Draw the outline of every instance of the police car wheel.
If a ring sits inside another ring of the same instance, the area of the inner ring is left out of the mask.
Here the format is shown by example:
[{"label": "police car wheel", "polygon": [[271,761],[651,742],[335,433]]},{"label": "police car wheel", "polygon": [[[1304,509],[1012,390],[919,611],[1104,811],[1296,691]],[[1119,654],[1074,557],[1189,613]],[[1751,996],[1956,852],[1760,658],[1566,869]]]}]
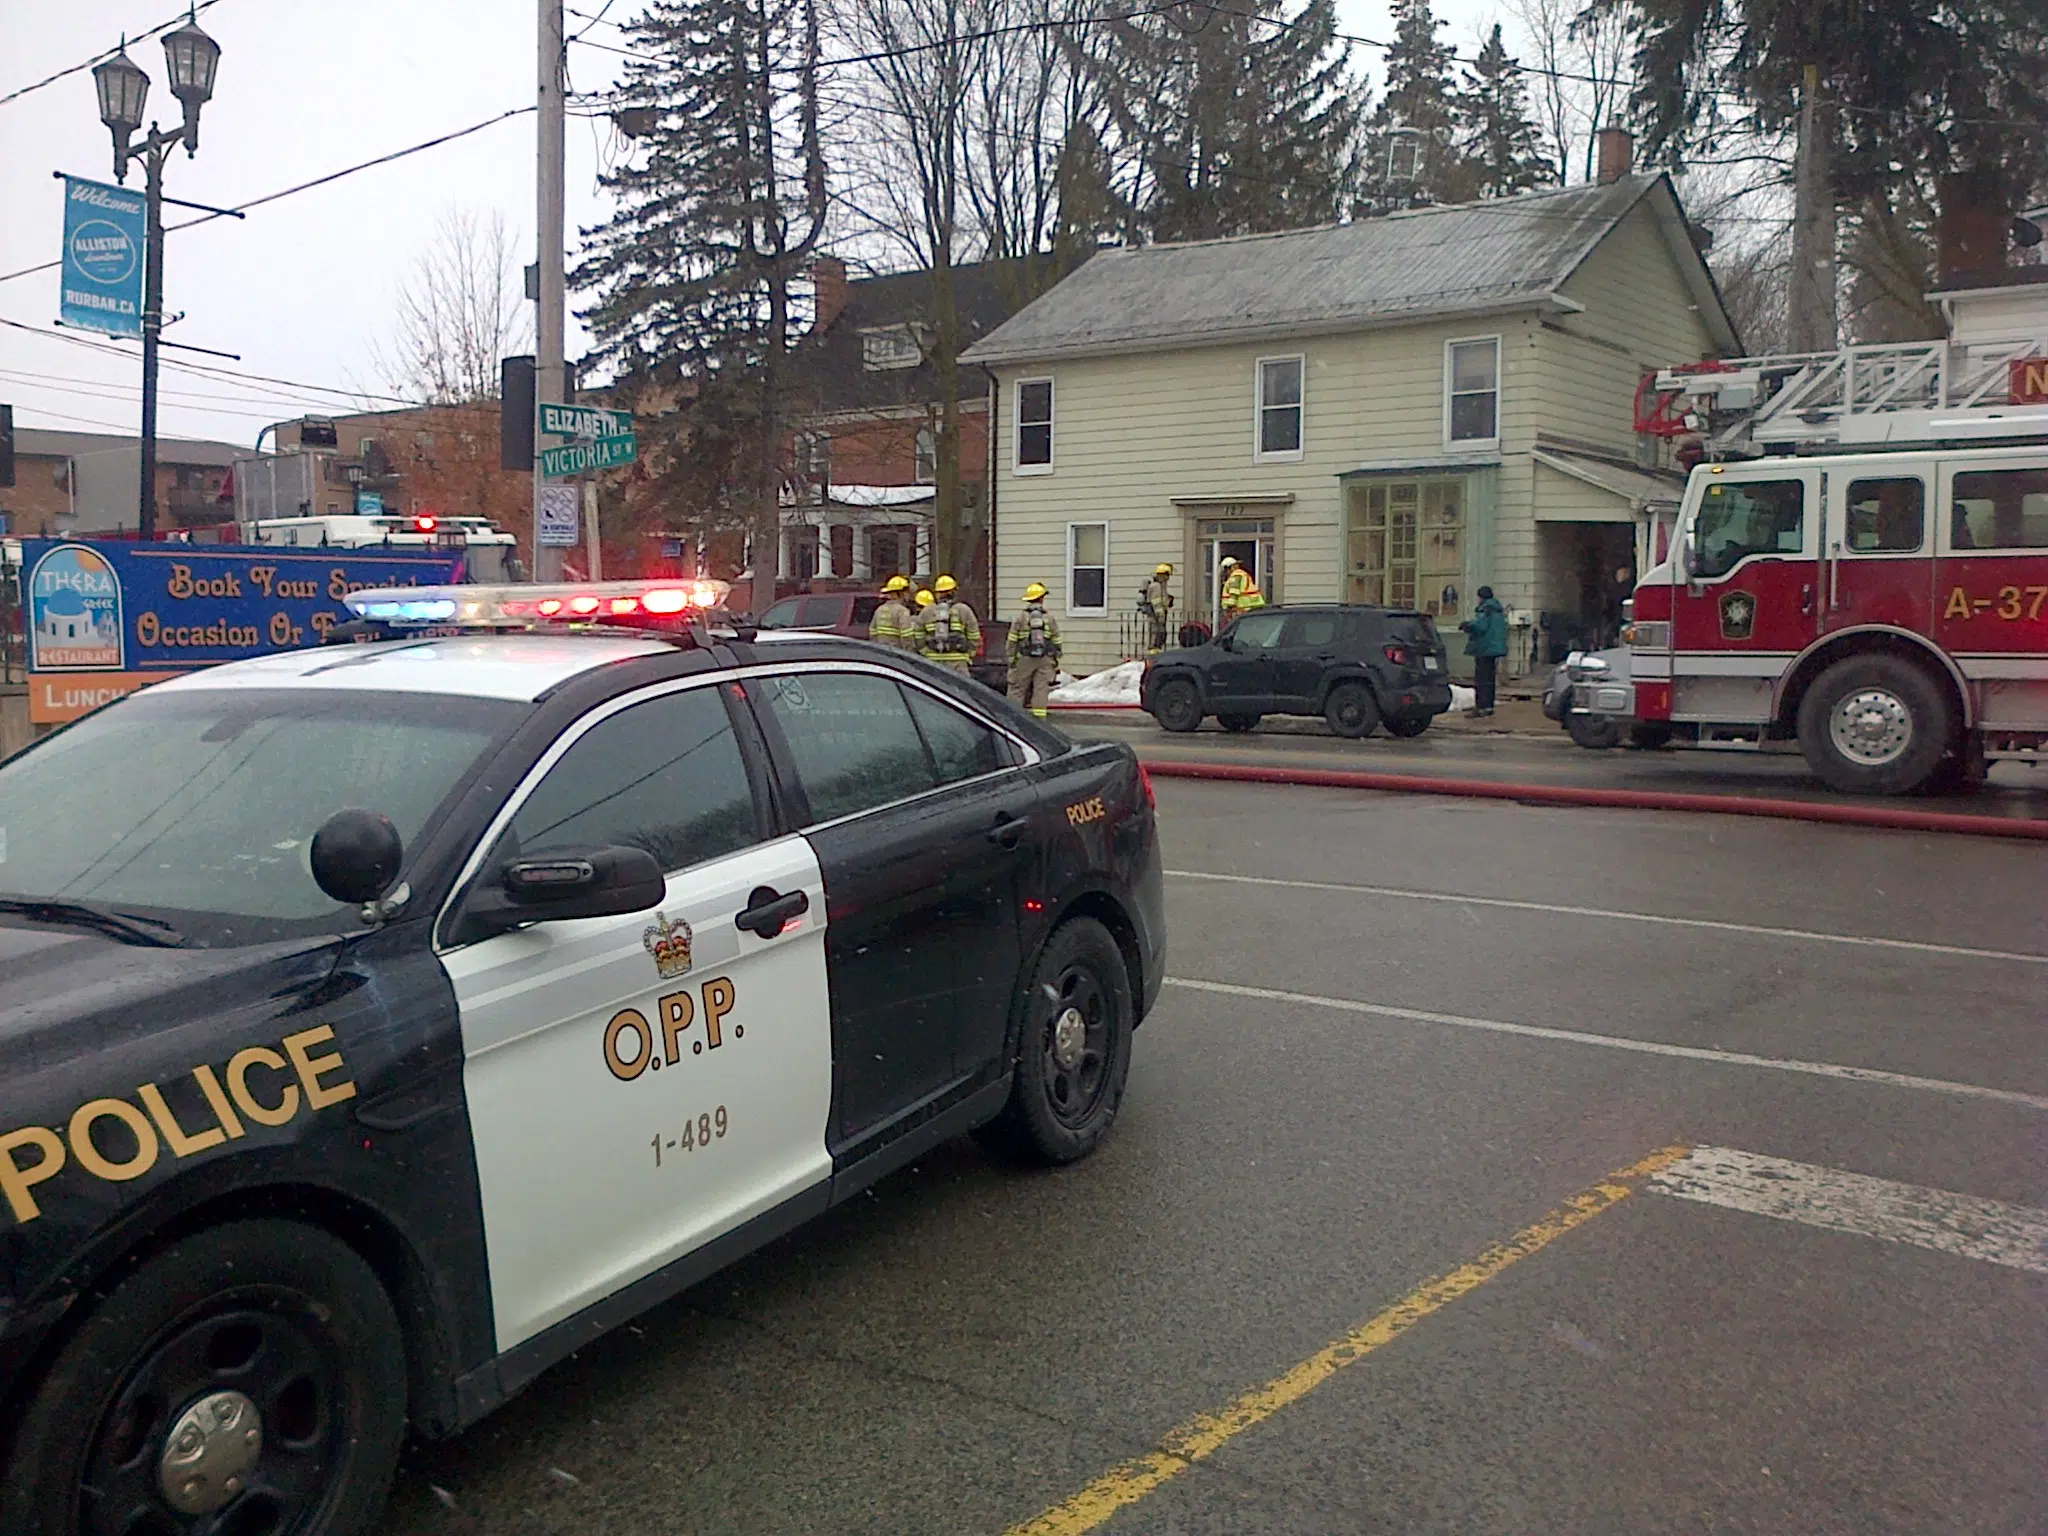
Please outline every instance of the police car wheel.
[{"label": "police car wheel", "polygon": [[177,1242],[134,1270],[93,1307],[55,1359],[11,1438],[0,1493],[0,1529],[59,1536],[359,1536],[373,1526],[394,1473],[404,1428],[407,1379],[401,1333],[389,1300],[371,1269],[352,1249],[322,1231],[286,1220],[251,1220],[209,1229]]},{"label": "police car wheel", "polygon": [[1573,742],[1582,748],[1593,750],[1605,750],[1620,745],[1622,731],[1620,723],[1610,718],[1583,714],[1573,714],[1567,717],[1567,730]]},{"label": "police car wheel", "polygon": [[1203,716],[1199,695],[1194,684],[1186,678],[1175,678],[1161,684],[1154,698],[1152,712],[1157,722],[1166,730],[1179,733],[1193,732],[1200,728]]},{"label": "police car wheel", "polygon": [[1133,1009],[1128,973],[1116,942],[1102,925],[1089,918],[1074,918],[1054,932],[1034,969],[1026,996],[1010,1100],[1000,1116],[976,1134],[986,1147],[1015,1159],[1045,1165],[1067,1164],[1086,1156],[1105,1138],[1118,1112],[1129,1070]]},{"label": "police car wheel", "polygon": [[1226,732],[1235,733],[1247,733],[1256,728],[1262,718],[1258,713],[1225,713],[1218,716],[1219,723]]}]

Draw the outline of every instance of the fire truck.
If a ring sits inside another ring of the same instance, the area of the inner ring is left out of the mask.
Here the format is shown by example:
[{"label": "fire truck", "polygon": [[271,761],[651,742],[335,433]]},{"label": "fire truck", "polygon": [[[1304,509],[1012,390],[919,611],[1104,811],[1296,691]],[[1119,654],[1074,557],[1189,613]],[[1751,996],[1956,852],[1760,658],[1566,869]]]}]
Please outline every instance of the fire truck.
[{"label": "fire truck", "polygon": [[1989,762],[2048,758],[2048,284],[2010,274],[2007,281],[1932,295],[1949,316],[1951,335],[1942,341],[1851,347],[1832,353],[1738,359],[1664,370],[1644,381],[1637,429],[1687,439],[1698,454],[1675,525],[1656,531],[1657,563],[1638,580],[1625,633],[1627,678],[1611,662],[1587,659],[1573,669],[1573,711],[1627,721],[1638,744],[1802,754],[1815,774],[1838,791],[1895,795],[1981,779]]}]

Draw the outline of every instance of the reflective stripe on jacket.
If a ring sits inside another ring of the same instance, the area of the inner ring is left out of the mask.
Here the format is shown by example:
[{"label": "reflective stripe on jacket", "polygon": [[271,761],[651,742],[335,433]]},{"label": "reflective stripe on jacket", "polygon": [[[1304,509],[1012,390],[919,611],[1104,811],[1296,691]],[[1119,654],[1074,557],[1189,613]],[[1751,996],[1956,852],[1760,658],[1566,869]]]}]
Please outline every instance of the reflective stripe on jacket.
[{"label": "reflective stripe on jacket", "polygon": [[1236,613],[1263,607],[1266,601],[1254,580],[1242,566],[1232,570],[1225,580],[1222,588],[1221,601],[1225,613]]},{"label": "reflective stripe on jacket", "polygon": [[1033,659],[1044,658],[1057,659],[1061,652],[1061,637],[1057,620],[1039,603],[1026,604],[1010,628],[1008,640],[1009,657],[1013,663],[1021,656]]},{"label": "reflective stripe on jacket", "polygon": [[876,611],[871,622],[869,639],[899,649],[915,650],[917,622],[909,607],[899,599],[891,598],[884,601]]},{"label": "reflective stripe on jacket", "polygon": [[917,648],[927,659],[965,668],[973,660],[981,645],[978,622],[971,608],[963,601],[939,599],[926,609],[918,622],[916,633]]}]

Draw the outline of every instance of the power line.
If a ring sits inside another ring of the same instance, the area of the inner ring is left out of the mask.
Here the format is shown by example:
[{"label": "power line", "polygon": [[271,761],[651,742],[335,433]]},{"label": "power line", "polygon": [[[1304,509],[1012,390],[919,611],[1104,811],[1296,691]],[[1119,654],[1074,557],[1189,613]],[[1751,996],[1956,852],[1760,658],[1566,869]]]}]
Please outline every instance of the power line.
[{"label": "power line", "polygon": [[216,4],[220,0],[198,0],[197,4],[190,7],[186,11],[132,38],[125,39],[120,47],[104,51],[82,62],[66,68],[32,84],[19,88],[0,98],[1,107],[70,76],[89,69],[124,50],[127,41],[141,42],[168,31]]},{"label": "power line", "polygon": [[[405,147],[219,211],[167,226],[166,233],[189,228],[274,202],[466,137],[502,122],[535,111],[534,104],[509,109],[469,126]],[[59,260],[45,262],[0,275],[1,283],[61,266]]]}]

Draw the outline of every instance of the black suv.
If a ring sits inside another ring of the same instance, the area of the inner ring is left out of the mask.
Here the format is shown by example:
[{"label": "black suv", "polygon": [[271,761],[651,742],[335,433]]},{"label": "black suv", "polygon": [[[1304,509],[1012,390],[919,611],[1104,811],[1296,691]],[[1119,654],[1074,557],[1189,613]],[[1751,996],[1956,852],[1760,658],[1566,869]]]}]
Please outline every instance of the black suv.
[{"label": "black suv", "polygon": [[1167,731],[1192,732],[1211,714],[1230,732],[1250,731],[1265,714],[1321,715],[1338,736],[1363,739],[1384,723],[1393,736],[1415,737],[1452,704],[1445,648],[1429,615],[1357,604],[1267,607],[1242,616],[1207,645],[1164,652],[1144,675],[1142,705]]}]

